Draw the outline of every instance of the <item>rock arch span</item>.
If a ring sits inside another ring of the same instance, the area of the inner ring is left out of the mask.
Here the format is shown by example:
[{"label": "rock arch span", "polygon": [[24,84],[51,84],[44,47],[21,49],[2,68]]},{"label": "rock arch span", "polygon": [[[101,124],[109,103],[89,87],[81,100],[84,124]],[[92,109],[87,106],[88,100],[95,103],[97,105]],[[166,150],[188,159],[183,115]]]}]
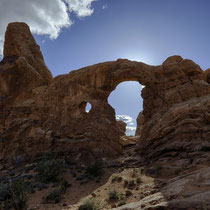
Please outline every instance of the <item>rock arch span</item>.
[{"label": "rock arch span", "polygon": [[[23,23],[10,23],[7,28],[4,49],[4,57],[0,64],[0,70],[1,122],[0,131],[2,142],[7,142],[1,145],[1,158],[8,152],[18,153],[20,148],[29,154],[32,147],[43,151],[51,148],[64,149],[75,152],[88,151],[96,156],[107,155],[113,155],[121,152],[120,133],[116,122],[114,110],[108,103],[108,97],[118,84],[125,81],[136,81],[145,86],[142,91],[143,105],[143,111],[140,116],[143,123],[139,140],[140,148],[144,148],[144,152],[151,151],[150,155],[158,155],[162,150],[154,149],[170,141],[169,149],[174,147],[173,143],[178,141],[187,142],[193,138],[194,142],[200,143],[210,138],[210,130],[209,126],[210,118],[210,70],[204,71],[191,60],[184,59],[180,56],[169,57],[161,66],[151,66],[140,62],[130,61],[126,59],[119,59],[115,61],[102,63],[87,67],[53,78],[46,66],[38,46],[33,38],[27,25]],[[91,103],[93,109],[88,113],[84,112],[80,105],[85,102]]]}]

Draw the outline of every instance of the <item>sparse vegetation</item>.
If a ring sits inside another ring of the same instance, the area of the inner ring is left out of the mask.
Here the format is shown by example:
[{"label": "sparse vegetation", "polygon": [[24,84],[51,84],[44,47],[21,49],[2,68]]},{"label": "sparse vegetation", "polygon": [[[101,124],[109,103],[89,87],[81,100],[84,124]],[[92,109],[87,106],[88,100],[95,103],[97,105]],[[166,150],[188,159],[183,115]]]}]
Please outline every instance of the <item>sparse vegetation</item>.
[{"label": "sparse vegetation", "polygon": [[141,180],[139,176],[137,177],[136,178],[136,184],[140,184],[141,182]]},{"label": "sparse vegetation", "polygon": [[0,202],[3,201],[4,201],[11,197],[10,195],[9,184],[7,183],[0,183]]},{"label": "sparse vegetation", "polygon": [[115,201],[120,200],[124,198],[124,194],[119,192],[118,192],[114,189],[115,190],[110,190],[108,196],[109,200],[111,201]]},{"label": "sparse vegetation", "polygon": [[134,180],[129,180],[128,183],[128,188],[132,189],[132,188],[136,187],[134,186],[136,185]]},{"label": "sparse vegetation", "polygon": [[98,203],[97,204],[95,200],[91,198],[92,199],[88,199],[77,209],[80,210],[99,210],[100,208],[100,207]]},{"label": "sparse vegetation", "polygon": [[158,165],[153,168],[148,168],[146,171],[146,173],[151,174],[152,176],[152,174],[156,175],[160,175],[163,168],[161,167],[163,166]]},{"label": "sparse vegetation", "polygon": [[3,202],[3,209],[9,209],[13,208],[17,210],[23,210],[27,209],[28,195],[27,197],[28,192],[28,188],[25,182],[21,180],[19,180],[9,183],[1,183],[0,186],[0,201]]},{"label": "sparse vegetation", "polygon": [[[4,210],[8,210],[13,208],[13,204],[11,200],[12,199],[10,199],[6,200],[3,204],[3,208]],[[0,207],[2,207],[1,205]]]},{"label": "sparse vegetation", "polygon": [[135,167],[135,169],[133,169],[131,173],[131,177],[133,178],[137,177],[138,173],[138,171]]},{"label": "sparse vegetation", "polygon": [[162,166],[158,165],[155,167],[155,173],[158,175],[160,175],[162,170]]},{"label": "sparse vegetation", "polygon": [[200,150],[201,151],[206,152],[210,152],[210,147],[208,146],[202,146]]},{"label": "sparse vegetation", "polygon": [[41,161],[39,162],[36,167],[37,176],[38,180],[45,183],[56,182],[60,181],[64,172],[64,161],[61,159],[49,159],[51,160]]},{"label": "sparse vegetation", "polygon": [[10,186],[11,195],[11,199],[13,204],[13,207],[17,210],[23,210],[27,209],[28,195],[28,188],[25,182],[21,180],[17,180],[19,181],[12,182],[12,184]]},{"label": "sparse vegetation", "polygon": [[97,160],[95,163],[87,167],[87,173],[92,176],[96,177],[102,175],[103,171],[103,161],[101,160]]},{"label": "sparse vegetation", "polygon": [[62,194],[60,190],[58,189],[54,189],[56,190],[51,191],[47,196],[43,198],[44,203],[59,203],[62,199]]},{"label": "sparse vegetation", "polygon": [[122,178],[121,177],[117,175],[113,175],[112,178],[112,183],[116,182],[117,181],[122,180]]},{"label": "sparse vegetation", "polygon": [[60,188],[60,192],[64,194],[64,192],[65,194],[67,190],[71,185],[67,182],[69,181],[63,180],[61,183]]},{"label": "sparse vegetation", "polygon": [[43,202],[46,203],[59,203],[63,198],[63,194],[65,194],[67,190],[70,186],[70,184],[65,180],[64,179],[61,183],[59,188],[57,189],[55,189],[49,193],[46,197],[43,197]]}]

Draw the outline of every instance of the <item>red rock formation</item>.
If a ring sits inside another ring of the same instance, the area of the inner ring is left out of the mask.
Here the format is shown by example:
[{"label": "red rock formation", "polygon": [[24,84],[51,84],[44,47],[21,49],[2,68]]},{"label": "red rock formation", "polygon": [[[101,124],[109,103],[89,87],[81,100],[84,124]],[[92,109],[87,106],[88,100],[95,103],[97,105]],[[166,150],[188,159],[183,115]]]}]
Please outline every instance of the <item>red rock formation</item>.
[{"label": "red rock formation", "polygon": [[10,23],[7,28],[5,36],[4,53],[4,57],[0,64],[0,89],[2,93],[6,93],[14,99],[17,100],[24,100],[31,97],[33,88],[44,85],[48,85],[51,81],[52,77],[51,73],[46,66],[41,52],[39,47],[36,43],[30,31],[28,26],[24,23]]},{"label": "red rock formation", "polygon": [[118,120],[117,123],[118,128],[120,132],[121,137],[122,136],[127,135],[125,134],[126,132],[126,128],[127,124],[125,122]]},{"label": "red rock formation", "polygon": [[[169,57],[161,66],[150,66],[140,62],[133,62],[126,59],[119,59],[113,62],[107,62],[83,68],[65,75],[58,76],[53,79],[44,63],[42,55],[27,26],[22,23],[13,23],[8,26],[5,39],[4,58],[0,65],[0,122],[1,159],[7,154],[26,153],[30,155],[34,152],[49,150],[49,148],[64,149],[75,152],[88,152],[96,156],[117,154],[121,151],[120,138],[120,131],[117,126],[114,109],[108,103],[108,97],[118,84],[125,81],[137,81],[146,87],[142,89],[143,107],[142,115],[144,122],[141,128],[140,147],[146,153],[155,156],[165,151],[182,147],[190,148],[189,144],[199,144],[209,141],[210,135],[209,123],[210,119],[210,95],[209,70],[205,72],[201,70],[199,66],[190,60],[186,60],[178,56]],[[88,101],[93,106],[89,113],[85,113],[85,106]]]},{"label": "red rock formation", "polygon": [[144,117],[143,112],[140,112],[136,120],[137,124],[136,133],[135,131],[135,136],[141,136],[142,131],[144,122]]}]

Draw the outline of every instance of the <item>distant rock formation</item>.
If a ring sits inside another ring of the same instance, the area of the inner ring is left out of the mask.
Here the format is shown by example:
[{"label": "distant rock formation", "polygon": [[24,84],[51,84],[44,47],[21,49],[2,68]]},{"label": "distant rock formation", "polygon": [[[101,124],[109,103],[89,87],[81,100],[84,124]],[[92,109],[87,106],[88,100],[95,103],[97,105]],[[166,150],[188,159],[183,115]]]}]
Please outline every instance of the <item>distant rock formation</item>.
[{"label": "distant rock formation", "polygon": [[122,136],[126,135],[126,128],[127,124],[123,121],[118,120],[117,123],[118,129],[119,127],[120,135]]},{"label": "distant rock formation", "polygon": [[[169,57],[161,66],[151,66],[140,62],[130,61],[126,59],[119,59],[113,62],[107,62],[87,67],[53,78],[45,64],[39,48],[31,34],[28,26],[23,23],[12,23],[8,25],[5,38],[4,57],[0,64],[0,159],[21,154],[31,155],[35,153],[52,149],[73,151],[77,154],[83,151],[90,153],[95,156],[115,155],[121,152],[122,148],[120,141],[121,132],[117,125],[114,109],[108,103],[108,97],[118,84],[125,81],[137,81],[145,86],[142,91],[143,109],[138,125],[137,132],[140,130],[139,149],[153,157],[170,150],[185,149],[191,150],[200,145],[209,143],[210,137],[210,70],[204,71],[192,61],[178,56]],[[90,112],[86,114],[85,109],[88,102],[93,106]],[[143,118],[143,123],[140,128],[139,127]]]},{"label": "distant rock formation", "polygon": [[141,136],[143,126],[144,122],[144,117],[143,112],[140,112],[136,120],[137,124],[136,133],[135,131],[135,136]]}]

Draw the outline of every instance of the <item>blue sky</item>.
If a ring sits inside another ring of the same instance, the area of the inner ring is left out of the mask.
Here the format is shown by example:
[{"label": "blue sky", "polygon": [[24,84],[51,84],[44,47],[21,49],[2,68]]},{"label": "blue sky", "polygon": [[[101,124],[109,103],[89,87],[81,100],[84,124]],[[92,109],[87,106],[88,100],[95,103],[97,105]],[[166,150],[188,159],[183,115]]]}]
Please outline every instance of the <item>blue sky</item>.
[{"label": "blue sky", "polygon": [[[41,46],[47,65],[55,75],[68,72],[73,69],[77,69],[81,67],[109,60],[114,60],[118,58],[126,58],[138,60],[154,65],[159,65],[170,55],[178,54],[186,58],[192,59],[200,65],[204,70],[210,66],[210,49],[209,45],[210,41],[210,0],[114,0],[99,0],[92,3],[94,9],[94,13],[88,17],[80,19],[76,18],[74,14],[71,14],[74,24],[68,29],[63,29],[59,37],[54,41],[35,36]],[[107,5],[106,9],[102,9],[103,5]],[[44,45],[40,40],[45,40]]]},{"label": "blue sky", "polygon": [[[41,48],[47,65],[52,72],[54,76],[66,73],[79,68],[101,62],[123,58],[140,61],[153,65],[160,65],[167,57],[177,54],[185,58],[191,59],[201,66],[203,70],[207,69],[210,65],[210,0],[96,0],[98,1],[91,0],[89,6],[95,10],[86,15],[78,15],[78,11],[74,8],[68,13],[73,24],[64,27],[60,27],[61,31],[56,39],[49,39],[50,31],[45,33],[48,35],[35,35],[44,32],[44,28],[38,30],[28,18],[26,21],[32,27],[35,37]],[[112,93],[109,99],[110,104],[116,109],[116,113],[120,115],[127,115],[135,119],[142,108],[142,101],[140,97],[140,91],[141,87],[136,83],[128,83],[121,84],[117,87],[116,92]],[[0,7],[1,3],[6,0],[0,0]],[[73,0],[68,0],[70,5]],[[17,14],[16,19],[20,17]],[[88,0],[81,0],[84,2]]]}]

